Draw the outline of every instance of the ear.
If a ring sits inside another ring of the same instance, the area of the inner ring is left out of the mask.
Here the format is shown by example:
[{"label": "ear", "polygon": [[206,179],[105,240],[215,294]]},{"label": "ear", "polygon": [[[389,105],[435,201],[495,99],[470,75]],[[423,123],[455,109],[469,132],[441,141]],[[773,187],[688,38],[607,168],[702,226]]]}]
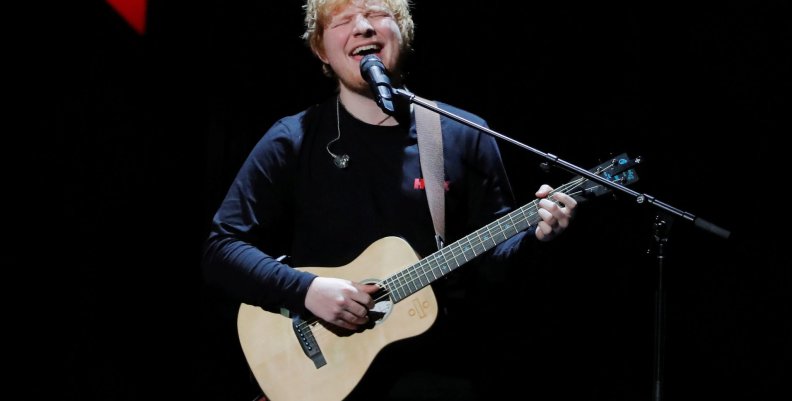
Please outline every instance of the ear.
[{"label": "ear", "polygon": [[327,58],[325,54],[324,49],[321,44],[316,46],[312,45],[311,44],[311,49],[314,54],[318,58],[325,64],[329,64],[329,60]]}]

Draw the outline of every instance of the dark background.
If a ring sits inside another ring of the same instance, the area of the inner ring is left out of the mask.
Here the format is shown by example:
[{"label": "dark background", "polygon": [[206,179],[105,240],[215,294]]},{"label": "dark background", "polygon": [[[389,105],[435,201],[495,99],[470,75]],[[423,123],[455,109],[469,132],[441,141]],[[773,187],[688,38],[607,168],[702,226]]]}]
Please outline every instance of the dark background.
[{"label": "dark background", "polygon": [[[31,213],[16,213],[21,259],[12,266],[31,284],[22,297],[23,337],[35,345],[24,348],[21,371],[27,392],[67,399],[135,400],[155,398],[249,400],[256,394],[236,342],[234,305],[203,283],[199,266],[201,244],[214,211],[247,152],[275,120],[328,97],[334,88],[302,42],[301,1],[232,1],[182,2],[150,1],[146,35],[138,35],[102,0],[43,6],[20,34],[27,40],[22,79],[32,113],[20,149],[30,173],[15,196]],[[789,134],[790,6],[784,1],[636,2],[526,4],[494,0],[485,2],[415,1],[416,38],[406,83],[415,94],[457,105],[485,117],[493,129],[585,168],[622,151],[644,159],[634,188],[732,231],[732,237],[725,241],[678,219],[672,227],[664,274],[667,296],[666,396],[670,400],[731,399],[786,400],[791,331],[789,260],[782,260],[782,238],[787,238],[784,170],[788,153],[779,144]],[[491,299],[493,309],[514,309],[516,347],[492,341],[469,346],[502,355],[502,364],[491,366],[503,379],[497,390],[529,399],[645,400],[651,399],[653,300],[657,271],[650,249],[655,209],[621,198],[582,206],[574,225],[563,237],[543,247],[526,269],[507,272],[495,289],[506,294]],[[520,203],[528,202],[541,183],[561,184],[570,178],[564,171],[541,172],[538,157],[504,142],[501,149]],[[471,321],[502,325],[477,314]]]}]

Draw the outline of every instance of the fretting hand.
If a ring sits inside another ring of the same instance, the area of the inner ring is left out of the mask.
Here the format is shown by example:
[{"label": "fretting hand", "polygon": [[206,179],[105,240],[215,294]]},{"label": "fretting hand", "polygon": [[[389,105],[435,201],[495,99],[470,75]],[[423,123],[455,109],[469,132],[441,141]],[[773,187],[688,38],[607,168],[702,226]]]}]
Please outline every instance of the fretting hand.
[{"label": "fretting hand", "polygon": [[540,241],[549,241],[562,232],[567,228],[571,219],[572,219],[577,202],[570,196],[561,192],[557,192],[549,195],[554,189],[547,185],[542,185],[536,193],[537,198],[541,198],[538,203],[538,212],[542,220],[538,224],[535,234]]}]

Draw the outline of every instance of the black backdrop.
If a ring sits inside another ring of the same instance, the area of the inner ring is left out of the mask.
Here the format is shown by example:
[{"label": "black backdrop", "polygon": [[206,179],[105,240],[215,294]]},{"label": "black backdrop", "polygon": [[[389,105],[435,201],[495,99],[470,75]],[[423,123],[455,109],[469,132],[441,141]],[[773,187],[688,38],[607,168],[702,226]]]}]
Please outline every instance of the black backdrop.
[{"label": "black backdrop", "polygon": [[[15,265],[32,285],[19,302],[37,313],[23,313],[26,339],[36,345],[25,349],[22,373],[33,381],[26,390],[67,399],[149,399],[154,398],[250,400],[255,394],[236,343],[233,305],[203,283],[199,266],[201,245],[212,214],[248,150],[278,117],[295,113],[329,95],[333,88],[299,38],[303,28],[300,2],[235,1],[173,2],[149,1],[147,34],[139,36],[105,3],[97,0],[39,10],[22,35],[33,40],[24,82],[33,100],[32,135],[24,135],[33,171],[23,203],[36,211],[22,216],[20,236],[31,247]],[[733,231],[727,242],[677,220],[672,230],[665,275],[668,294],[668,338],[665,387],[668,399],[780,399],[790,376],[790,275],[780,247],[787,231],[781,174],[787,152],[778,145],[787,132],[790,64],[789,6],[784,1],[738,1],[519,5],[513,2],[415,1],[417,36],[406,82],[416,94],[454,104],[483,116],[495,130],[586,168],[621,151],[644,159],[635,188]],[[530,399],[650,400],[653,312],[656,269],[649,256],[654,209],[618,199],[586,205],[567,234],[542,249],[524,270],[509,272],[494,290],[505,292],[506,307],[492,298],[493,308],[511,308],[525,329],[513,338],[519,347],[483,344],[515,367],[494,366],[505,379],[499,390]],[[504,142],[502,150],[518,200],[527,202],[541,182],[557,184],[570,178],[565,172],[542,173],[538,158]]]}]

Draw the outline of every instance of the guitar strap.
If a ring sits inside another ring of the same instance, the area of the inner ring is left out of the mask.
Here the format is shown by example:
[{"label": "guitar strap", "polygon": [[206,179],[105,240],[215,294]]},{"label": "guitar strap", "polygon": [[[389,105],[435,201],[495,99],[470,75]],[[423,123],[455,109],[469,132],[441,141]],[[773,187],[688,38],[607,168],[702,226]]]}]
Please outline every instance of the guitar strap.
[{"label": "guitar strap", "polygon": [[[445,231],[445,182],[443,148],[440,115],[423,107],[414,107],[420,161],[422,173],[424,178],[424,186],[435,231],[435,237],[438,249],[444,247]],[[436,106],[435,102],[420,98],[419,99],[430,103]]]}]

